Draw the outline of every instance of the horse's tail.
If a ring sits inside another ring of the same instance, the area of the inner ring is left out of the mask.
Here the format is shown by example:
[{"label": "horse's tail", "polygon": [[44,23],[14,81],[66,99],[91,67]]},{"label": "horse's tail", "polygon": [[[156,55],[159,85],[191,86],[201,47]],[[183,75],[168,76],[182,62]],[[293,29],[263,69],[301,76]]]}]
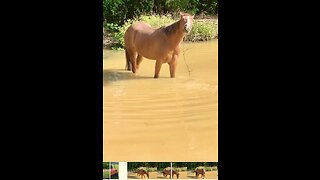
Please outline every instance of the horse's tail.
[{"label": "horse's tail", "polygon": [[126,59],[126,65],[125,70],[131,71],[131,66],[130,57],[128,53],[127,49],[125,49]]}]

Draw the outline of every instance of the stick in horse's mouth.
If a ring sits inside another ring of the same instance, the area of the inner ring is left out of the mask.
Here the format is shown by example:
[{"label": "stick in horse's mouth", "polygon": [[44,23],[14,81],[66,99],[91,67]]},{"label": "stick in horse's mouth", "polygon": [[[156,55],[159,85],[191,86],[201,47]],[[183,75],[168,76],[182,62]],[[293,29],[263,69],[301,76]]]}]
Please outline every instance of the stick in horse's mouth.
[{"label": "stick in horse's mouth", "polygon": [[190,48],[184,49],[183,47],[183,56],[185,64],[188,70],[189,76],[190,78],[191,71],[186,61],[185,54],[189,49],[192,49]]},{"label": "stick in horse's mouth", "polygon": [[169,65],[170,75],[171,79],[175,77],[176,68],[178,59],[180,54],[180,44],[185,34],[190,32],[192,27],[192,21],[194,16],[186,13],[180,13],[180,20],[172,24],[165,27],[161,27],[157,29],[152,27],[148,24],[144,22],[138,22],[131,25],[126,31],[124,36],[126,59],[126,70],[131,71],[135,74],[138,69],[143,57],[145,57],[152,60],[156,60],[154,78],[158,78],[162,64],[167,62]]}]

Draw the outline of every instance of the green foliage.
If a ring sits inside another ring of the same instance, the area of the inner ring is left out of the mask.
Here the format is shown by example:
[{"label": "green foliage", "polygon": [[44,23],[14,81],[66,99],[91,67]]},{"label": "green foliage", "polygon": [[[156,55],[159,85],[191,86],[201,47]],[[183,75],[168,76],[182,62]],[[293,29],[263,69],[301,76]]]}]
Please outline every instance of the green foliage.
[{"label": "green foliage", "polygon": [[199,14],[204,13],[202,14],[216,15],[218,12],[218,0],[199,0],[199,4],[196,6],[200,9],[199,10],[197,14]]},{"label": "green foliage", "polygon": [[104,22],[113,23],[121,25],[125,23],[126,20],[143,15],[152,14],[168,14],[166,13],[174,14],[180,11],[187,12],[193,14],[204,14],[213,15],[217,14],[217,9],[218,5],[217,0],[103,0],[103,16]]},{"label": "green foliage", "polygon": [[201,167],[199,168],[204,167],[202,168],[211,167],[216,167],[218,166],[218,162],[188,162],[187,165],[188,170],[194,170],[198,167]]},{"label": "green foliage", "polygon": [[[119,170],[119,163],[117,162],[112,162],[111,164],[112,168],[117,169],[115,170]],[[111,167],[110,168],[111,170]]]},{"label": "green foliage", "polygon": [[131,170],[135,170],[142,169],[148,172],[156,172],[157,171],[157,167],[138,167],[140,168],[133,169]]},{"label": "green foliage", "polygon": [[[172,169],[179,172],[186,171],[187,171],[187,167],[174,167],[173,165]],[[158,171],[161,171],[165,169],[168,170],[170,170],[170,164],[169,166],[165,166],[165,168],[158,168]]]},{"label": "green foliage", "polygon": [[104,170],[103,173],[103,179],[110,179],[110,174],[109,170]]},{"label": "green foliage", "polygon": [[121,27],[119,28],[119,32],[118,32],[114,34],[115,39],[118,41],[118,45],[117,49],[125,47],[124,46],[124,36],[125,32],[134,21],[136,21],[135,19],[133,20],[129,19],[129,20],[125,22],[125,24]]},{"label": "green foliage", "polygon": [[204,167],[205,169],[205,171],[217,171],[217,167],[216,166],[212,167],[209,167],[208,166]]},{"label": "green foliage", "polygon": [[161,171],[165,168],[170,167],[170,162],[159,162],[157,168],[158,166],[158,171]]},{"label": "green foliage", "polygon": [[139,20],[143,21],[151,25],[152,27],[157,28],[174,23],[175,21],[173,18],[172,20],[172,16],[168,15],[161,16],[159,15],[154,15],[152,16],[148,15],[144,15],[140,17]]},{"label": "green foliage", "polygon": [[187,171],[187,167],[173,167],[173,171],[174,170],[178,172]]},{"label": "green foliage", "polygon": [[[218,0],[103,0],[103,26],[104,40],[104,44],[110,45],[113,50],[122,50],[124,46],[124,34],[127,28],[133,23],[140,20],[148,23],[153,27],[157,28],[165,25],[169,25],[179,18],[179,12],[186,12],[190,14],[197,15],[214,15],[218,13]],[[217,22],[209,21],[204,21],[204,22],[195,20],[193,26],[192,30],[184,39],[184,41],[207,41],[218,37],[218,27]]]},{"label": "green foliage", "polygon": [[158,163],[156,162],[128,162],[128,170],[130,171],[134,171],[138,169],[139,168],[143,169],[149,172],[154,172],[158,169],[157,168]]},{"label": "green foliage", "polygon": [[105,23],[104,26],[105,30],[109,32],[118,32],[120,30],[121,26],[117,25],[119,24],[111,23]]},{"label": "green foliage", "polygon": [[209,166],[213,166],[217,167],[218,166],[218,162],[206,162],[206,165]]},{"label": "green foliage", "polygon": [[149,172],[157,172],[157,167],[148,167],[147,170]]},{"label": "green foliage", "polygon": [[126,1],[122,0],[103,0],[103,9],[104,21],[111,23],[122,24],[123,20],[124,20],[123,15],[126,14],[126,10],[125,5]]},{"label": "green foliage", "polygon": [[110,169],[110,162],[103,162],[103,169]]},{"label": "green foliage", "polygon": [[153,5],[154,1],[152,0],[103,0],[103,11],[104,21],[106,21],[109,23],[114,23],[122,25],[127,19],[131,19],[136,16],[138,16],[142,14],[147,14],[152,12]]},{"label": "green foliage", "polygon": [[218,25],[216,21],[212,20],[194,20],[191,32],[183,39],[186,41],[193,41],[191,42],[198,41],[204,41],[211,40],[217,37],[218,35]]},{"label": "green foliage", "polygon": [[169,9],[173,12],[180,11],[186,12],[191,14],[195,14],[200,10],[197,7],[198,3],[199,5],[199,0],[166,0],[166,4],[168,8]]},{"label": "green foliage", "polygon": [[173,162],[172,165],[174,167],[187,167],[189,163],[187,162]]}]

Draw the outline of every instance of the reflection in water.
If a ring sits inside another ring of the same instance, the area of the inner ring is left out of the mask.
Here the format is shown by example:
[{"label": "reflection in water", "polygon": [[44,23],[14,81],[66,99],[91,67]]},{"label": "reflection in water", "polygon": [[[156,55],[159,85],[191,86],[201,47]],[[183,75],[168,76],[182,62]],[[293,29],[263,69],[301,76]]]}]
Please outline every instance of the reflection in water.
[{"label": "reflection in water", "polygon": [[178,63],[176,78],[170,78],[169,67],[167,64],[163,64],[160,72],[160,79],[153,79],[155,61],[146,59],[143,59],[137,74],[124,70],[125,64],[125,56],[123,51],[116,51],[104,50],[103,73],[104,88],[103,101],[104,122],[103,127],[104,136],[103,145],[103,161],[192,161],[218,161],[217,156],[218,141],[217,140],[218,127],[217,112],[217,97],[218,91],[217,70],[218,56],[217,51],[218,41],[210,41],[212,42],[190,43],[184,43],[180,46],[185,52],[185,60],[182,53],[181,53]]}]

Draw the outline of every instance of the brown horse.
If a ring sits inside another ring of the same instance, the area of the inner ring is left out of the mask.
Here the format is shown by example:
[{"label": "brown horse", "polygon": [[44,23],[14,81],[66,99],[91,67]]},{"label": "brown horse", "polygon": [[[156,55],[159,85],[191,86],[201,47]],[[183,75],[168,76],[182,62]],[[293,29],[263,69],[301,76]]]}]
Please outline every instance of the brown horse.
[{"label": "brown horse", "polygon": [[142,169],[138,169],[136,172],[138,177],[141,176],[143,179],[146,174],[147,178],[149,178],[149,172],[146,171]]},{"label": "brown horse", "polygon": [[196,171],[196,176],[198,179],[198,177],[201,173],[202,178],[206,177],[205,176],[205,170],[203,169],[196,168],[195,173]]},{"label": "brown horse", "polygon": [[172,178],[175,174],[177,178],[178,180],[179,178],[179,172],[178,172],[174,170],[172,170]]},{"label": "brown horse", "polygon": [[[168,171],[168,169],[164,169],[162,172],[164,177],[166,177],[171,174],[170,168]],[[177,179],[179,179],[179,172],[178,172],[174,170],[172,170],[172,178],[174,174],[175,176],[176,174]]]},{"label": "brown horse", "polygon": [[192,21],[194,16],[186,13],[180,13],[180,20],[168,26],[164,27],[164,26],[157,29],[153,28],[148,24],[144,22],[138,22],[130,26],[126,31],[124,36],[126,59],[126,70],[132,70],[133,74],[138,69],[143,57],[154,60],[156,60],[154,78],[158,78],[161,67],[163,63],[168,63],[170,71],[170,77],[173,78],[175,77],[175,72],[180,51],[179,45],[182,40],[185,33],[190,33],[192,26]]}]

